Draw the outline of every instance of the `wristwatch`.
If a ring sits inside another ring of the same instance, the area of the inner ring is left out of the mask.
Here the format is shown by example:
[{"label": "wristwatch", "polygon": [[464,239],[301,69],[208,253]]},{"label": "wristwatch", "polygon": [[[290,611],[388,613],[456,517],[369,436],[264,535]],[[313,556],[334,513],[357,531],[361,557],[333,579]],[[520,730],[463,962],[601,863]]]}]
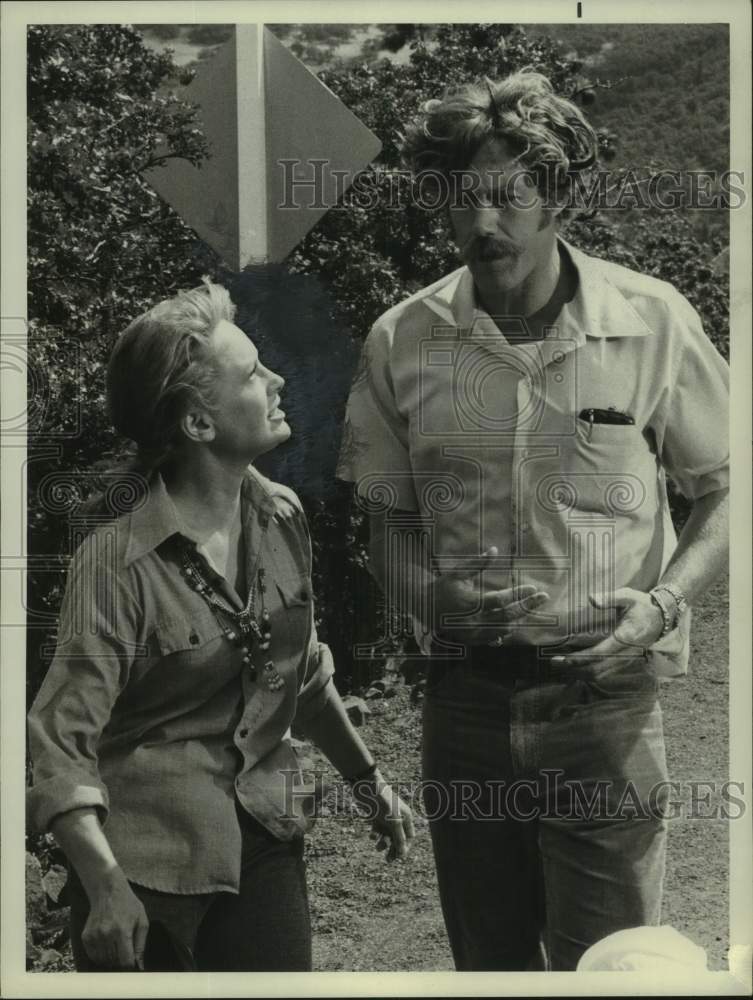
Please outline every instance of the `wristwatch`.
[{"label": "wristwatch", "polygon": [[677,618],[683,615],[688,609],[688,603],[684,594],[676,586],[664,583],[659,585],[655,589],[665,590],[671,595],[675,602],[677,610]]},{"label": "wristwatch", "polygon": [[[654,604],[658,607],[662,615],[663,622],[662,637],[677,627],[680,619],[689,606],[684,594],[677,587],[667,584],[660,584],[650,590],[649,595]],[[666,596],[668,594],[675,608],[671,608]]]}]

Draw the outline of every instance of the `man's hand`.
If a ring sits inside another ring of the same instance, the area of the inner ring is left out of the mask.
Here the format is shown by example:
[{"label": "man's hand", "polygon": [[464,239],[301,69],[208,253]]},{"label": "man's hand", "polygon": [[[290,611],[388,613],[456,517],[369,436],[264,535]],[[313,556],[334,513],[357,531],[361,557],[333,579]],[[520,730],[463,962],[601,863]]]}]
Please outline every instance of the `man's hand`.
[{"label": "man's hand", "polygon": [[90,900],[90,913],[82,934],[82,942],[89,957],[96,964],[112,970],[126,970],[143,969],[143,958],[149,924],[143,905],[133,892],[121,869],[115,869],[108,877]]},{"label": "man's hand", "polygon": [[618,623],[611,633],[595,645],[583,650],[552,658],[553,664],[568,666],[592,662],[618,655],[624,655],[632,651],[637,653],[649,647],[661,636],[663,629],[663,620],[661,612],[647,593],[628,588],[617,589],[609,598],[603,595],[589,595],[589,600],[598,609],[617,609],[620,613]]},{"label": "man's hand", "polygon": [[[481,573],[499,553],[495,546],[482,553],[482,563],[478,569],[470,571],[465,569],[443,573],[431,585],[428,592],[430,624],[435,630],[453,640],[471,644],[490,643],[502,644],[529,614],[549,600],[549,595],[529,584],[498,590],[482,590],[479,584]],[[441,625],[446,615],[467,615],[462,624]]]},{"label": "man's hand", "polygon": [[388,861],[406,858],[415,833],[412,812],[410,808],[381,777],[378,771],[374,777],[354,783],[352,790],[354,799],[372,821],[372,838],[376,839],[376,849],[381,851],[389,847],[386,857]]}]

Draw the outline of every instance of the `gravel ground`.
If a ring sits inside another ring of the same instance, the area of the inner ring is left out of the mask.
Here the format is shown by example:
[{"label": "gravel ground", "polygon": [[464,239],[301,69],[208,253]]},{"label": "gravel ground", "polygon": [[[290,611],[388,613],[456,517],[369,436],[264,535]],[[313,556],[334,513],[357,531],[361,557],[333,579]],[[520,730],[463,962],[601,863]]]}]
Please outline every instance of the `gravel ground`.
[{"label": "gravel ground", "polygon": [[[389,864],[374,849],[367,823],[351,814],[347,795],[315,751],[308,755],[334,784],[325,800],[338,814],[320,817],[307,843],[310,898],[314,932],[314,969],[324,971],[441,971],[453,968],[440,910],[428,832],[418,817],[417,835],[408,861]],[[681,815],[670,823],[663,919],[706,949],[710,970],[726,969],[728,942],[728,826],[724,821],[690,817],[691,782],[723,782],[727,777],[728,743],[727,581],[713,587],[695,611],[690,676],[667,686],[662,695],[670,776],[684,785],[677,799],[684,805]],[[420,710],[411,704],[408,687],[399,684],[393,697],[369,701],[371,712],[361,730],[389,780],[418,784],[420,776]],[[46,932],[45,938],[60,933],[60,942],[30,944],[30,967],[40,971],[71,970],[70,947],[62,941],[66,910],[56,910],[48,916],[58,931]],[[717,804],[702,784],[697,786],[696,814],[709,814]],[[44,893],[36,877],[38,899],[29,894],[30,913],[44,911]]]},{"label": "gravel ground", "polygon": [[[706,818],[719,803],[705,788],[705,782],[723,783],[728,777],[728,717],[727,586],[724,580],[712,588],[695,611],[690,672],[686,679],[666,685],[662,693],[669,774],[683,786],[675,799],[683,805],[669,825],[668,855],[662,920],[707,949],[709,970],[725,970],[728,945],[728,826],[725,821]],[[428,832],[425,825],[420,826],[407,862],[387,864],[368,839],[368,823],[347,815],[320,817],[308,842],[310,896],[314,930],[314,963],[317,970],[378,971],[439,971],[453,968],[440,910]],[[372,711],[361,731],[389,780],[419,782],[420,711],[410,704],[407,687],[399,687],[394,698],[368,702]],[[693,819],[693,781],[697,784]],[[316,766],[324,766],[315,754]]]}]

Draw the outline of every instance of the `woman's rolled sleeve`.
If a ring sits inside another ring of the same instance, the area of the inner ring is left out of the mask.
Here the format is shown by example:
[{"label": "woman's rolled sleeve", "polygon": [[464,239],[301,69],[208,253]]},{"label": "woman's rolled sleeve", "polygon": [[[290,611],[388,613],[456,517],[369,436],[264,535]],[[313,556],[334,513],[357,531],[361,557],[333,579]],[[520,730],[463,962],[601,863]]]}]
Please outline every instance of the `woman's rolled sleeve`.
[{"label": "woman's rolled sleeve", "polygon": [[81,807],[95,807],[104,821],[108,810],[108,792],[98,770],[98,745],[102,731],[108,723],[114,703],[125,685],[136,650],[136,610],[133,598],[117,570],[100,554],[109,550],[90,536],[73,557],[60,616],[55,656],[30,711],[28,719],[29,746],[33,769],[33,782],[27,797],[28,822],[34,829],[44,832],[56,815]]},{"label": "woman's rolled sleeve", "polygon": [[332,655],[328,646],[317,641],[314,636],[310,645],[305,678],[299,689],[295,720],[296,724],[304,725],[320,713],[336,693],[332,678],[334,674],[334,664]]},{"label": "woman's rolled sleeve", "polygon": [[80,774],[61,777],[57,776],[37,782],[29,792],[27,801],[28,823],[31,829],[41,833],[47,831],[53,819],[62,814],[80,808],[95,808],[101,823],[104,823],[109,811],[109,800],[107,789],[97,777],[86,772]]}]

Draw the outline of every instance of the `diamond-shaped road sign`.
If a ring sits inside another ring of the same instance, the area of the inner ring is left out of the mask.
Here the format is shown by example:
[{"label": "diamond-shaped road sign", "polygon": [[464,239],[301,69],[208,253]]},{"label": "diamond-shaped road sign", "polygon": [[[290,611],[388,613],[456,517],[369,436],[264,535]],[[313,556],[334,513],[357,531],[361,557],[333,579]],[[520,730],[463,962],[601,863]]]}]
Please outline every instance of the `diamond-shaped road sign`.
[{"label": "diamond-shaped road sign", "polygon": [[200,122],[209,145],[210,156],[199,169],[183,159],[172,158],[143,174],[152,187],[176,210],[183,220],[237,272],[250,262],[278,262],[284,259],[350,184],[355,174],[373,159],[382,148],[379,139],[328,89],[262,25],[238,24],[231,39],[201,68],[185,92],[185,99],[198,104]]}]

